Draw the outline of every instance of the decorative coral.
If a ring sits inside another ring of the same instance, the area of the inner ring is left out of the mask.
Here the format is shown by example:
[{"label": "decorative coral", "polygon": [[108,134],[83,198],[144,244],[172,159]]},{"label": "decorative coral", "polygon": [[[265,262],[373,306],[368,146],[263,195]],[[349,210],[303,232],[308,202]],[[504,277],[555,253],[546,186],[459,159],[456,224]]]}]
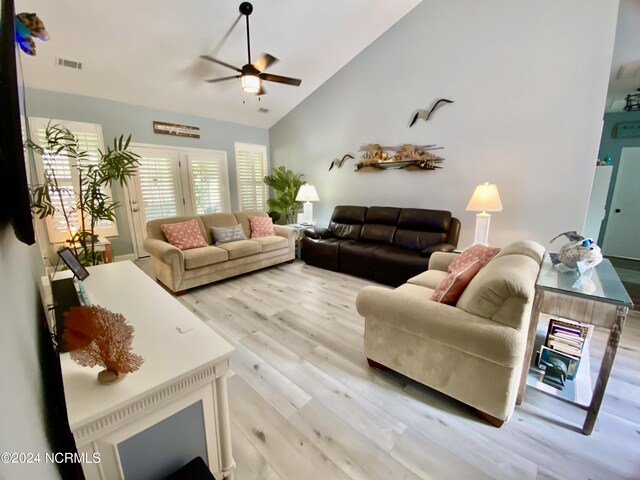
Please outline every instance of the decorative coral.
[{"label": "decorative coral", "polygon": [[[126,320],[123,315],[112,312],[105,308],[98,306],[81,306],[72,308],[64,314],[65,320],[65,330],[62,337],[71,353],[71,358],[81,366],[93,367],[99,365],[106,369],[97,376],[100,383],[109,383],[120,378],[125,374],[138,370],[144,361],[142,357],[132,352],[133,333],[134,329]],[[110,380],[105,380],[106,371],[111,373],[106,377]]]}]

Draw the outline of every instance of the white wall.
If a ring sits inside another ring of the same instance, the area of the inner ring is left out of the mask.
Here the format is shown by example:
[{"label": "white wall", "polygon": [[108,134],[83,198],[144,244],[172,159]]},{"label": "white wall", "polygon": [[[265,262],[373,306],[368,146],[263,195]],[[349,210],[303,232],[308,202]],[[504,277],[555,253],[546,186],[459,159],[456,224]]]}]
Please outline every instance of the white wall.
[{"label": "white wall", "polygon": [[27,247],[16,239],[10,227],[0,228],[0,320],[2,331],[0,339],[0,452],[41,453],[41,462],[27,465],[0,463],[0,478],[7,480],[32,478],[49,479],[59,478],[55,465],[46,463],[44,456],[52,450],[45,437],[42,407],[42,389],[38,356],[36,329],[42,311],[41,302],[35,278],[44,270],[38,246]]},{"label": "white wall", "polygon": [[[498,185],[505,210],[492,216],[490,242],[500,246],[519,238],[529,238],[545,244],[560,232],[583,227],[597,156],[616,22],[618,0],[545,0],[533,2],[525,0],[425,0],[270,130],[271,162],[305,174],[305,179],[316,186],[321,201],[314,204],[314,214],[319,223],[326,224],[336,204],[407,206],[451,210],[462,222],[460,247],[472,243],[476,214],[464,210],[476,185],[488,180]],[[445,147],[443,170],[425,172],[389,171],[353,173],[356,160],[348,160],[344,167],[327,172],[331,161],[348,152],[360,157],[359,146],[369,143],[385,145],[434,143]],[[445,97],[456,101],[436,111],[430,121],[407,127],[415,108],[428,108],[434,100]]]}]

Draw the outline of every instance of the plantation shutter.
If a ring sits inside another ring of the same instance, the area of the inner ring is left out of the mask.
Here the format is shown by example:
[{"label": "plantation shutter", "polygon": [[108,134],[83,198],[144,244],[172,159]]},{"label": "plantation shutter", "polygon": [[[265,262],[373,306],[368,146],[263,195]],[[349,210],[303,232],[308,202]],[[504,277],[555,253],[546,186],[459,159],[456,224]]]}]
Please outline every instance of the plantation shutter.
[{"label": "plantation shutter", "polygon": [[141,203],[144,215],[144,223],[154,219],[178,216],[184,212],[178,202],[182,202],[182,198],[176,190],[179,182],[178,161],[170,155],[166,155],[163,150],[146,148],[133,148],[132,150],[139,154],[138,178]]},{"label": "plantation shutter", "polygon": [[258,145],[235,143],[236,166],[238,185],[239,205],[241,210],[267,210],[268,187],[264,182],[264,178],[267,174],[267,156],[266,147],[262,145]]},{"label": "plantation shutter", "polygon": [[187,159],[189,174],[189,180],[191,189],[193,212],[198,215],[212,213],[230,211],[228,191],[228,179],[226,157],[226,152],[211,152],[207,154],[202,154],[188,153],[186,157]]},{"label": "plantation shutter", "polygon": [[[49,165],[54,172],[59,185],[64,191],[60,194],[50,191],[51,200],[56,209],[61,209],[62,203],[68,214],[70,227],[73,232],[81,226],[80,213],[75,211],[76,203],[80,189],[80,180],[75,159],[69,158],[64,151],[55,156],[46,154],[41,156],[34,152],[39,181],[43,183],[45,166]],[[32,140],[43,148],[46,146],[46,129],[49,124],[54,125],[58,124],[70,130],[73,135],[78,139],[80,149],[88,152],[88,156],[82,159],[80,167],[98,163],[100,157],[99,150],[104,149],[101,125],[95,124],[31,117],[29,119],[31,130]],[[61,243],[67,241],[70,236],[63,213],[57,213],[46,219],[49,238],[52,243]],[[100,221],[96,227],[96,233],[103,237],[119,235],[115,223],[108,221]],[[104,193],[111,198],[111,191],[107,186]],[[84,219],[88,223],[84,226],[89,229],[88,219]]]}]

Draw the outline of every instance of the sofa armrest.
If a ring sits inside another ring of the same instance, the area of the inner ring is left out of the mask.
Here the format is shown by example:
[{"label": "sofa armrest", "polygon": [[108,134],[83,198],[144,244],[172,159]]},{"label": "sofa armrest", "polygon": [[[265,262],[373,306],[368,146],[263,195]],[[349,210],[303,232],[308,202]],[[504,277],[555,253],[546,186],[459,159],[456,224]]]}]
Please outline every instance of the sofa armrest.
[{"label": "sofa armrest", "polygon": [[470,313],[456,307],[429,300],[426,287],[424,298],[391,289],[369,285],[359,291],[356,301],[356,308],[359,314],[365,317],[366,328],[370,328],[368,324],[383,323],[395,328],[456,349],[507,366],[521,366],[527,333]]},{"label": "sofa armrest", "polygon": [[296,228],[280,225],[274,225],[274,230],[276,235],[286,238],[290,249],[293,255],[295,255],[296,249],[295,243],[298,236],[298,232]]},{"label": "sofa armrest", "polygon": [[458,255],[458,254],[450,252],[434,252],[429,259],[429,270],[434,270],[447,271],[450,264]]},{"label": "sofa armrest", "polygon": [[307,228],[304,232],[305,237],[316,239],[323,239],[332,238],[333,234],[330,229],[321,227],[310,227],[312,228]]},{"label": "sofa armrest", "polygon": [[184,269],[184,256],[182,250],[174,246],[167,242],[161,240],[150,238],[149,237],[144,240],[143,245],[145,249],[150,255],[167,264],[171,264],[175,263],[179,265],[182,272]]},{"label": "sofa armrest", "polygon": [[430,257],[433,253],[438,252],[453,252],[455,248],[453,245],[446,243],[438,243],[425,248],[419,253],[423,257]]},{"label": "sofa armrest", "polygon": [[297,237],[297,231],[295,228],[282,225],[274,225],[274,230],[276,235],[287,238],[290,241],[295,241]]}]

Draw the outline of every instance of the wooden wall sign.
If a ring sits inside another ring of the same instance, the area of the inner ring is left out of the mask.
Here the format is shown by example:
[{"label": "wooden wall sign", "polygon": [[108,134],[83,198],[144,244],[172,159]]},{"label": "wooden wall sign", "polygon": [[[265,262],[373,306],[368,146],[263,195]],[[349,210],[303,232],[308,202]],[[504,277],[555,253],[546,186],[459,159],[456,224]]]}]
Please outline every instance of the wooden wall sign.
[{"label": "wooden wall sign", "polygon": [[172,135],[184,137],[196,138],[200,138],[200,131],[199,127],[175,124],[157,121],[153,121],[154,133],[159,134]]},{"label": "wooden wall sign", "polygon": [[615,124],[613,131],[613,138],[631,138],[640,137],[640,121],[631,121],[627,122],[619,122]]}]

